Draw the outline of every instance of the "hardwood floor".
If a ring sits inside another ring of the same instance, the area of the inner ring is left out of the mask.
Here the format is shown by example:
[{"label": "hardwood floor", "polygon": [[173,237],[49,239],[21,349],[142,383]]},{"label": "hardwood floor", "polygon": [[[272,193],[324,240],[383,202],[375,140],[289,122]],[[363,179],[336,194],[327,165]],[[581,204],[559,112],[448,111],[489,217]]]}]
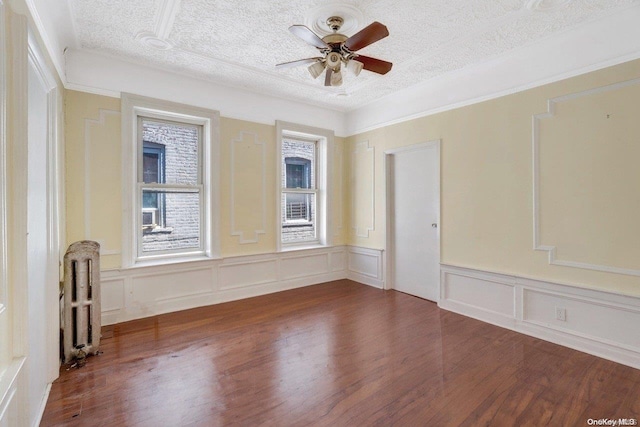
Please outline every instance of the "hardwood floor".
[{"label": "hardwood floor", "polygon": [[640,418],[640,371],[439,309],[436,304],[394,291],[382,291],[344,280],[270,295],[149,318],[103,328],[102,355],[89,358],[85,367],[68,371],[63,367],[59,379],[54,382],[41,425],[102,426],[209,426],[224,425],[325,426],[521,425],[586,426],[588,419]]}]

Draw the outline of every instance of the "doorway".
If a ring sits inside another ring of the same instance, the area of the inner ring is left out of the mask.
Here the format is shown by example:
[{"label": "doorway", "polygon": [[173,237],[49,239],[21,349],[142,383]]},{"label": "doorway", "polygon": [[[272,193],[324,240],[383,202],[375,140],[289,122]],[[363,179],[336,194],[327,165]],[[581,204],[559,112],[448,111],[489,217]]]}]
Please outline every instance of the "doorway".
[{"label": "doorway", "polygon": [[440,262],[440,140],[391,150],[385,152],[386,175],[387,185],[386,189],[387,209],[387,282],[389,288],[436,302],[439,300]]},{"label": "doorway", "polygon": [[27,96],[26,223],[27,317],[27,358],[28,420],[37,420],[43,411],[50,383],[58,376],[59,360],[59,245],[58,176],[57,131],[58,109],[57,82],[49,70],[32,33],[28,31]]}]

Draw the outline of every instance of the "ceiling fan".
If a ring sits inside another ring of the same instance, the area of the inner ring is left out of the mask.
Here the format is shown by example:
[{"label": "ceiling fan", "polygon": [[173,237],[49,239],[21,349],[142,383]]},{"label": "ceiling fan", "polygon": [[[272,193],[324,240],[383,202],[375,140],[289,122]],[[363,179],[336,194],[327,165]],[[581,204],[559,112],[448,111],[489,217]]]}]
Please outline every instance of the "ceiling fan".
[{"label": "ceiling fan", "polygon": [[333,16],[325,21],[334,33],[321,38],[304,25],[293,25],[289,27],[289,31],[307,43],[317,48],[320,52],[321,56],[277,64],[275,68],[288,68],[310,64],[308,70],[313,77],[317,78],[326,70],[324,86],[340,86],[342,82],[341,66],[343,65],[357,76],[363,69],[384,75],[390,71],[393,63],[355,53],[355,52],[390,35],[387,27],[378,22],[374,22],[351,37],[338,33],[344,21],[341,17]]}]

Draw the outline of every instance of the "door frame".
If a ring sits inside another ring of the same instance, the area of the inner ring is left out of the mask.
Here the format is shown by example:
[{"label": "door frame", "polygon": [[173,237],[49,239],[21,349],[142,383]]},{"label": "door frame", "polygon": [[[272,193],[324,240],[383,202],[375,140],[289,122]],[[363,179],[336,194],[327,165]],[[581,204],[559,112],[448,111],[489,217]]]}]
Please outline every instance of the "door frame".
[{"label": "door frame", "polygon": [[[46,119],[47,137],[45,144],[47,167],[46,173],[47,185],[47,241],[48,263],[51,263],[51,271],[47,271],[47,277],[60,281],[61,237],[64,225],[61,207],[63,196],[63,191],[60,185],[63,181],[61,151],[60,143],[62,130],[59,120],[59,113],[61,109],[61,96],[57,80],[45,60],[33,29],[28,25],[27,32],[27,67],[32,67],[37,74],[43,87],[46,91],[47,101],[47,115]],[[47,290],[45,297],[47,311],[45,315],[48,324],[47,339],[46,345],[48,353],[46,359],[47,382],[50,383],[58,377],[60,364],[59,349],[60,308],[59,303],[59,288],[52,285]],[[24,187],[28,189],[27,182],[23,182]]]},{"label": "door frame", "polygon": [[[384,152],[385,188],[385,196],[386,232],[385,277],[384,290],[395,289],[394,277],[395,277],[394,253],[395,253],[393,232],[394,228],[394,219],[392,215],[395,201],[393,192],[394,164],[394,156],[399,153],[402,153],[435,147],[436,151],[437,162],[436,166],[437,170],[436,219],[437,227],[436,234],[437,244],[438,262],[440,265],[441,249],[441,140],[437,139],[402,147],[386,150]],[[438,290],[437,295],[440,296],[440,280],[438,280]]]}]

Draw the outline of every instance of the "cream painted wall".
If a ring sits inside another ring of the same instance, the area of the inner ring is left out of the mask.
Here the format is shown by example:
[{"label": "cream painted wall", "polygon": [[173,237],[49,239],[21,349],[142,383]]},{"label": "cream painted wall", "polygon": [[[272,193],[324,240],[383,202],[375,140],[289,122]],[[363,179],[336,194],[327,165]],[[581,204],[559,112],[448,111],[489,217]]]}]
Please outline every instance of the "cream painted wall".
[{"label": "cream painted wall", "polygon": [[[547,99],[638,78],[640,74],[640,60],[624,64],[508,96],[382,128],[347,138],[348,159],[346,170],[351,180],[348,197],[351,222],[347,244],[373,248],[385,248],[384,150],[438,139],[442,140],[441,177],[441,263],[534,278],[640,296],[640,277],[561,266],[549,265],[547,252],[533,250],[532,115],[547,112]],[[573,166],[552,163],[547,151],[542,157],[542,180],[546,186],[541,213],[545,227],[543,244],[560,244],[563,253],[574,251],[576,257],[592,262],[605,258],[629,268],[640,269],[637,253],[640,237],[637,224],[639,184],[637,166],[639,133],[637,125],[628,127],[640,114],[637,92],[622,91],[607,94],[605,108],[597,97],[581,103],[565,119],[565,111],[571,111],[571,104],[562,107],[561,118],[571,124],[580,119],[578,130],[556,130],[554,136],[546,126],[544,144],[558,150],[567,150],[565,160],[573,160]],[[598,163],[597,177],[608,177],[603,187],[566,178],[571,168],[586,161]],[[560,188],[552,186],[557,182],[566,187],[563,191],[583,192],[584,197],[570,201],[567,214],[584,214],[583,218],[560,218],[551,204]],[[616,222],[614,227],[588,228],[588,242],[582,239],[583,227],[556,229],[548,225],[550,221],[562,228],[561,221],[582,221],[585,225],[605,221]],[[592,126],[590,135],[598,135],[587,144],[580,140],[586,136],[582,126]],[[368,183],[373,183],[373,194],[355,193],[353,189],[367,190]],[[612,187],[615,194],[602,197],[598,194]],[[365,146],[373,149],[372,161],[364,153]],[[573,155],[578,149],[584,161],[576,160]],[[595,204],[579,209],[577,204],[586,202]],[[374,228],[363,234],[372,218]],[[604,209],[598,204],[603,202],[614,204]],[[598,251],[584,248],[593,245],[600,245]],[[602,119],[608,111],[612,112],[612,119]]]},{"label": "cream painted wall", "polygon": [[100,242],[102,252],[101,265],[102,269],[111,269],[120,267],[121,255],[122,201],[121,190],[122,173],[121,158],[121,136],[120,99],[97,96],[75,91],[66,91],[65,116],[66,148],[65,158],[66,190],[66,216],[67,220],[66,235],[67,246],[75,241],[87,239]]},{"label": "cream painted wall", "polygon": [[[120,99],[68,90],[66,94],[66,178],[67,244],[84,239],[91,239],[101,242],[103,253],[101,264],[104,271],[121,267],[122,238],[121,148]],[[223,257],[275,252],[276,248],[275,152],[276,136],[275,126],[260,124],[222,117],[221,122],[221,206],[220,217],[221,253]],[[336,137],[333,164],[333,206],[332,219],[334,224],[333,245],[344,244],[346,240],[343,163],[345,139]]]}]

